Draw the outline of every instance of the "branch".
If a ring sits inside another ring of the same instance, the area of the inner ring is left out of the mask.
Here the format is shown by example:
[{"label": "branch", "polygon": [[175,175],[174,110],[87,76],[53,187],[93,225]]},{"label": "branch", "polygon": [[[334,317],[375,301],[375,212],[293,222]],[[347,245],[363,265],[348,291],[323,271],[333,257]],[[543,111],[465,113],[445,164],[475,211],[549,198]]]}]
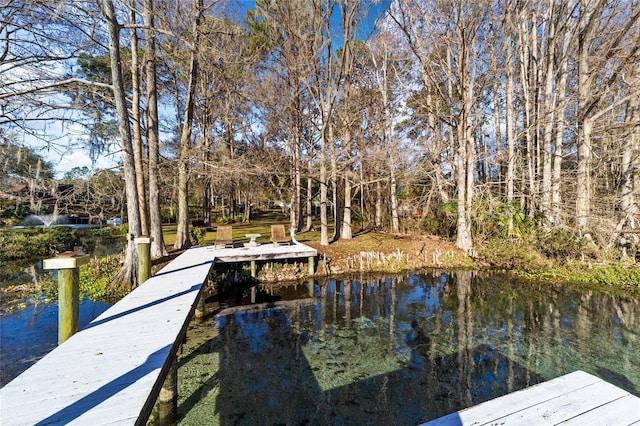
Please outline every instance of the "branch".
[{"label": "branch", "polygon": [[0,94],[0,100],[8,99],[21,96],[28,94],[39,92],[54,88],[62,87],[73,84],[84,85],[92,87],[97,87],[112,90],[113,86],[105,83],[95,82],[77,78],[73,78],[37,87],[15,92],[9,93]]}]

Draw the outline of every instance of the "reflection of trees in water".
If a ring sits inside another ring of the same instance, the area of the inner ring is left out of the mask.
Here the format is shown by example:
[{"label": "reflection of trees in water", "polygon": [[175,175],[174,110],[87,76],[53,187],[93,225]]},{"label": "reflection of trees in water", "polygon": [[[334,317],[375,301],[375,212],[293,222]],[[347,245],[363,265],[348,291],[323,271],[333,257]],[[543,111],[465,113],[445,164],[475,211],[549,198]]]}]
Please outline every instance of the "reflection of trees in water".
[{"label": "reflection of trees in water", "polygon": [[208,412],[210,416],[218,415],[221,423],[259,424],[276,423],[297,424],[302,423],[415,424],[580,368],[599,375],[637,394],[639,379],[633,366],[638,364],[638,300],[570,291],[565,287],[504,282],[495,276],[479,276],[468,270],[451,275],[395,277],[386,279],[331,281],[320,286],[318,302],[312,306],[299,305],[258,312],[230,315],[220,319],[220,336],[209,341],[206,349],[219,355],[220,369],[213,375],[215,383],[204,394],[214,397]]}]

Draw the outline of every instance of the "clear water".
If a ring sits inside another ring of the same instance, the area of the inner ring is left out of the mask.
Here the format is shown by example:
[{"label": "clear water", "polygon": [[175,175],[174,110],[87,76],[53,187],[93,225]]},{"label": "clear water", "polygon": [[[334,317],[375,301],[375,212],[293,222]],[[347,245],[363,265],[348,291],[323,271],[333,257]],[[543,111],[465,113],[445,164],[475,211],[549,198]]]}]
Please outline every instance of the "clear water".
[{"label": "clear water", "polygon": [[412,275],[401,277],[334,281],[312,286],[313,297],[304,297],[309,291],[286,291],[303,298],[284,302],[273,302],[258,309],[243,307],[226,311],[190,330],[178,365],[180,425],[231,424],[414,425],[579,369],[592,373],[640,396],[640,299],[611,296],[570,287],[513,282],[494,275],[476,275],[466,270],[450,274]]}]

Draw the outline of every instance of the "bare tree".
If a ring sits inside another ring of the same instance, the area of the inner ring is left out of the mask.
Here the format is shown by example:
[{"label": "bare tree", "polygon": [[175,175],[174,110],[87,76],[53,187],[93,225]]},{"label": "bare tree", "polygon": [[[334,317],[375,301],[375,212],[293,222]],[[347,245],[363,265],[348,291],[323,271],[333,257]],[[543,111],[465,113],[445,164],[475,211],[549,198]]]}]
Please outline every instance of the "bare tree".
[{"label": "bare tree", "polygon": [[122,154],[124,176],[126,185],[127,205],[127,217],[130,235],[125,256],[125,260],[121,269],[113,280],[114,285],[130,285],[137,282],[137,253],[134,243],[134,238],[141,235],[140,219],[138,206],[136,177],[129,116],[123,79],[123,71],[121,67],[120,48],[120,31],[121,25],[118,21],[112,0],[102,0],[102,10],[107,23],[109,39],[109,55],[111,66],[114,96],[118,119],[119,141]]},{"label": "bare tree", "polygon": [[145,47],[145,77],[147,104],[146,116],[147,120],[147,142],[149,163],[148,180],[150,233],[153,238],[151,245],[151,257],[159,258],[167,254],[163,236],[161,212],[159,193],[159,132],[158,97],[156,66],[156,36],[154,30],[154,5],[153,0],[145,0],[143,16],[144,21],[146,42]]},{"label": "bare tree", "polygon": [[457,198],[457,246],[466,250],[473,247],[470,214],[474,191],[475,135],[473,115],[477,108],[478,82],[478,73],[483,67],[478,64],[483,58],[480,49],[483,44],[481,38],[487,33],[486,18],[488,6],[481,2],[459,1],[451,2],[402,0],[397,3],[397,8],[390,14],[406,36],[409,47],[419,62],[423,84],[427,87],[435,88],[440,101],[449,106],[448,114],[439,117],[440,120],[447,122],[455,136],[455,144],[456,158],[455,167]]}]

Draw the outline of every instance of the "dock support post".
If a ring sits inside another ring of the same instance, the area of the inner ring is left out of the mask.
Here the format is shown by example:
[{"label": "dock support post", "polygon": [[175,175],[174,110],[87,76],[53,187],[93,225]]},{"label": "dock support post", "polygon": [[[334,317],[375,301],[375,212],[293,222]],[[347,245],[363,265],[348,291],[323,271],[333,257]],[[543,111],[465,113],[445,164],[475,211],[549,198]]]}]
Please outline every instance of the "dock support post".
[{"label": "dock support post", "polygon": [[309,275],[313,276],[315,272],[315,268],[314,263],[315,258],[313,256],[309,256],[311,257],[308,257],[308,267]]},{"label": "dock support post", "polygon": [[[251,260],[250,263],[251,277],[256,279],[257,275],[257,271],[256,260]],[[251,303],[255,303],[256,302],[257,294],[257,288],[255,285],[251,287],[251,293],[250,298],[251,296]]]},{"label": "dock support post", "polygon": [[143,283],[150,278],[151,274],[150,246],[154,238],[145,236],[141,236],[134,239],[134,243],[135,243],[137,247],[138,261],[138,285]]},{"label": "dock support post", "polygon": [[198,296],[198,300],[195,312],[195,316],[196,322],[200,323],[203,321],[205,314],[205,298],[204,293],[203,293]]},{"label": "dock support post", "polygon": [[177,364],[174,358],[171,362],[171,366],[158,396],[159,422],[162,425],[167,425],[172,424],[175,422],[177,415],[177,398],[178,394],[177,389]]},{"label": "dock support post", "polygon": [[79,266],[88,263],[89,259],[89,255],[80,255],[75,252],[62,252],[57,258],[45,259],[43,263],[43,269],[58,269],[58,344],[62,343],[78,331],[79,305]]}]

